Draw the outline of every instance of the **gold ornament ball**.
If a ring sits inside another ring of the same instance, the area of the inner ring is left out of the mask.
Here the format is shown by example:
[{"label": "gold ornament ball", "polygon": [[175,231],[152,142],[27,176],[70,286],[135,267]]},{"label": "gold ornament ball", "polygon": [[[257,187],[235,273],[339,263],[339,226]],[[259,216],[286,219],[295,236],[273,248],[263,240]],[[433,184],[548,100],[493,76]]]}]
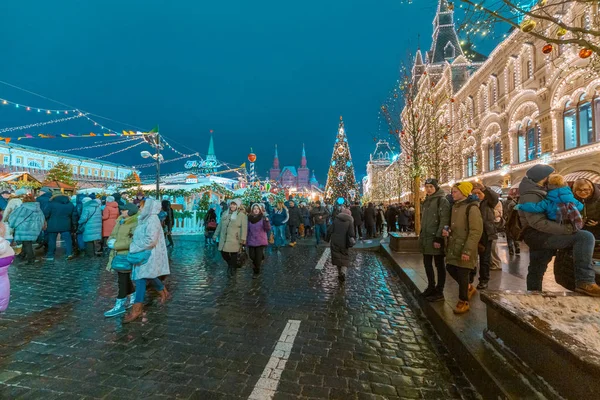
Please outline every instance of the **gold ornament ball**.
[{"label": "gold ornament ball", "polygon": [[561,28],[558,29],[557,34],[558,37],[562,37],[562,36],[566,35],[567,31],[566,29],[561,27]]},{"label": "gold ornament ball", "polygon": [[520,26],[522,31],[526,33],[531,32],[536,26],[536,22],[532,20],[528,19],[522,22]]}]

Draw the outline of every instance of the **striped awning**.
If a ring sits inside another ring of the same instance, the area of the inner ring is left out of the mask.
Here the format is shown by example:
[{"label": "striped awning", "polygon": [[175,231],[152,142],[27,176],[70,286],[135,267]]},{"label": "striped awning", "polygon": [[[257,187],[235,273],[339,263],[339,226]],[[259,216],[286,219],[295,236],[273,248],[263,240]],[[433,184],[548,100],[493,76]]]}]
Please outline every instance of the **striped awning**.
[{"label": "striped awning", "polygon": [[501,187],[497,186],[490,186],[489,189],[500,195],[502,195],[502,191],[503,192]]},{"label": "striped awning", "polygon": [[596,172],[592,171],[578,171],[565,175],[564,177],[566,182],[574,182],[578,179],[587,179],[594,183],[599,184],[600,184],[600,174]]}]

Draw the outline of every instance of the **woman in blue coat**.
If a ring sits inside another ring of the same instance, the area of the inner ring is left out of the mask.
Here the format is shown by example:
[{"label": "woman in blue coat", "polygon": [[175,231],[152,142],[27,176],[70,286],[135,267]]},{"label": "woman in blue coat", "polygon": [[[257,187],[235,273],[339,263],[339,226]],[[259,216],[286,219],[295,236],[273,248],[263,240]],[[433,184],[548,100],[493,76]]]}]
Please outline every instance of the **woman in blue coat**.
[{"label": "woman in blue coat", "polygon": [[85,252],[87,256],[93,256],[96,251],[96,242],[102,240],[102,213],[100,200],[87,197],[82,199],[82,205],[83,203],[81,214],[79,218],[79,222],[78,233],[83,233],[83,240],[85,243]]},{"label": "woman in blue coat", "polygon": [[72,250],[72,240],[71,233],[77,224],[77,216],[75,211],[75,207],[71,202],[68,196],[62,194],[58,194],[53,196],[44,211],[47,222],[47,226],[46,230],[48,237],[48,250],[45,259],[53,262],[56,249],[56,242],[59,233],[64,243],[67,260],[73,259]]},{"label": "woman in blue coat", "polygon": [[23,244],[23,252],[28,263],[38,262],[35,256],[33,248],[33,244],[38,238],[45,225],[45,218],[40,206],[33,196],[28,194],[22,198],[23,204],[11,213],[9,217],[9,224],[14,230],[14,240]]}]

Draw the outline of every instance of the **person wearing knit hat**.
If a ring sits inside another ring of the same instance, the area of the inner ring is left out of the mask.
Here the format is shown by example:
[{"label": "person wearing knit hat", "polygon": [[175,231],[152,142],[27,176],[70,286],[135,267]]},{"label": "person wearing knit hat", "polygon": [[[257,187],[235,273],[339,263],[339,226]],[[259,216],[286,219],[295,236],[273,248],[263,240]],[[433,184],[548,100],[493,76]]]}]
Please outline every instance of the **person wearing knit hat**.
[{"label": "person wearing knit hat", "polygon": [[459,182],[452,187],[451,195],[454,201],[450,215],[451,215],[449,226],[445,226],[442,232],[442,237],[447,237],[446,254],[446,268],[451,277],[459,284],[459,300],[454,310],[454,314],[464,314],[470,310],[469,301],[477,290],[470,284],[470,275],[476,268],[478,256],[478,244],[483,233],[483,222],[479,208],[479,204],[476,197],[469,196],[473,186],[470,182]]},{"label": "person wearing knit hat", "polygon": [[268,236],[271,230],[271,226],[267,215],[264,215],[260,203],[254,203],[250,209],[250,212],[248,216],[247,243],[249,256],[253,264],[253,278],[256,279],[260,273],[260,269],[264,259],[264,250],[268,245]]},{"label": "person wearing knit hat", "polygon": [[349,248],[353,247],[356,242],[356,233],[354,227],[354,221],[351,215],[351,211],[343,205],[342,208],[333,220],[333,222],[327,231],[326,241],[330,242],[331,260],[332,264],[338,268],[338,278],[341,282],[345,282],[347,269],[351,262]]},{"label": "person wearing knit hat", "polygon": [[218,248],[223,258],[228,263],[228,272],[231,278],[239,268],[243,265],[238,265],[238,254],[246,243],[248,226],[248,219],[246,215],[239,210],[238,203],[242,203],[240,199],[234,199],[229,205],[229,210],[223,214],[215,232],[214,236],[217,240],[218,244]]},{"label": "person wearing knit hat", "polygon": [[120,213],[118,203],[116,203],[113,196],[107,196],[104,208],[102,211],[102,248],[104,253],[107,253],[108,249],[106,246],[106,242],[114,229],[115,225]]},{"label": "person wearing knit hat", "polygon": [[[421,230],[419,236],[419,245],[423,258],[423,264],[425,268],[428,283],[428,287],[421,295],[427,300],[432,302],[444,300],[444,292],[446,273],[445,265],[444,242],[442,235],[443,228],[449,225],[450,217],[450,204],[446,197],[445,192],[439,188],[439,185],[436,179],[430,178],[425,181],[425,187],[426,197],[423,203],[421,213]],[[436,270],[437,272],[437,285],[436,282]],[[435,261],[435,270],[433,265]]]},{"label": "person wearing knit hat", "polygon": [[127,203],[123,205],[121,205],[119,206],[119,210],[122,211],[127,210],[128,212],[128,216],[130,216],[130,217],[138,213],[139,209],[138,206],[132,203]]},{"label": "person wearing knit hat", "polygon": [[[529,213],[518,210],[522,239],[529,246],[530,253],[527,280],[527,291],[541,291],[544,275],[557,249],[563,249],[572,248],[572,253],[575,282],[575,291],[591,296],[600,297],[600,287],[595,282],[595,274],[592,261],[595,243],[595,237],[591,232],[584,230],[574,231],[572,224],[563,224],[550,220],[545,213]],[[519,204],[538,203],[546,198],[548,177],[555,170],[548,165],[538,164],[528,170],[525,176],[519,185]],[[554,264],[571,263],[564,258],[557,258]]]},{"label": "person wearing knit hat", "polygon": [[15,196],[19,197],[27,195],[29,193],[27,189],[21,188],[22,189],[18,189],[15,193]]}]

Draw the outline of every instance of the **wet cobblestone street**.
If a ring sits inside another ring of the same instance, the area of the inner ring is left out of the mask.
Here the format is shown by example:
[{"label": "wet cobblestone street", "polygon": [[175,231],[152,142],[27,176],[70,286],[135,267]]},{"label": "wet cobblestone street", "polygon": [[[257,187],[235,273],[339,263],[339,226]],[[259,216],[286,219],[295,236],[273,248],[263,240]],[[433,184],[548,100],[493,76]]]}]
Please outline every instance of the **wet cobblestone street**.
[{"label": "wet cobblestone street", "polygon": [[112,307],[116,293],[116,277],[105,270],[106,259],[60,261],[31,266],[15,265],[10,270],[12,293],[9,309],[0,318],[0,399],[7,399],[135,399],[142,398],[247,399],[255,389],[289,320],[300,321],[287,361],[272,378],[278,381],[274,399],[378,399],[423,398],[429,399],[476,398],[476,394],[426,323],[412,310],[404,299],[400,283],[388,267],[388,261],[377,253],[354,251],[354,260],[345,284],[339,284],[336,270],[327,262],[323,271],[315,268],[325,248],[302,242],[295,248],[285,248],[279,253],[269,251],[261,278],[252,280],[251,268],[240,269],[234,278],[228,278],[225,264],[217,251],[189,238],[176,238],[176,248],[171,252],[171,275],[166,281],[173,298],[164,306],[160,306],[153,290],[148,290],[145,319],[128,325],[121,324],[122,317],[104,319],[103,312]]}]

